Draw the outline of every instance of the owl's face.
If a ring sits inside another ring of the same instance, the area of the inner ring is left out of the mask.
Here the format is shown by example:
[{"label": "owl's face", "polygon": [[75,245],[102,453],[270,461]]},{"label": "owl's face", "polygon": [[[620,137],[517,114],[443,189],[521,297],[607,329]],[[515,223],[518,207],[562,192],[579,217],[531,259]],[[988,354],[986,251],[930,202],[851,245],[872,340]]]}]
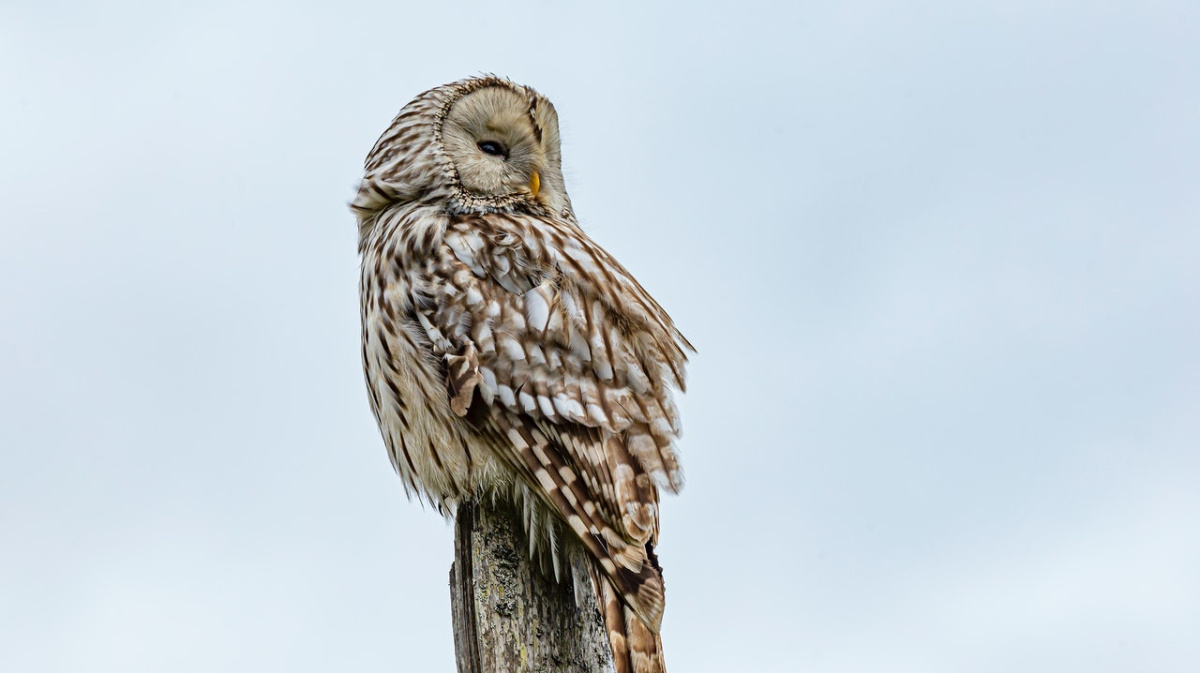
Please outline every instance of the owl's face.
[{"label": "owl's face", "polygon": [[351,205],[358,219],[360,247],[365,244],[381,213],[389,207],[420,201],[425,205],[440,204],[455,212],[484,212],[534,210],[574,223],[574,218],[562,175],[560,141],[557,115],[551,102],[530,88],[490,76],[463,80],[426,91],[403,108],[367,156],[363,180]]},{"label": "owl's face", "polygon": [[487,86],[465,94],[451,106],[441,128],[443,150],[454,165],[463,189],[471,195],[484,198],[522,196],[539,202],[555,213],[569,206],[561,174],[559,136],[556,112],[549,101],[537,94],[521,93],[507,86]]}]

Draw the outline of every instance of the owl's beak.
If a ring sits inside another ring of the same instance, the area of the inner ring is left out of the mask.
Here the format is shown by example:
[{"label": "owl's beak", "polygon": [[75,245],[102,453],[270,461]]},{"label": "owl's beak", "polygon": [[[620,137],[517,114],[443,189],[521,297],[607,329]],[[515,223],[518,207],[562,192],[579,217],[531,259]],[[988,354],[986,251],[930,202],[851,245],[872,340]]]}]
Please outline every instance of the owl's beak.
[{"label": "owl's beak", "polygon": [[531,175],[529,186],[533,197],[537,197],[540,190],[540,178],[538,173],[535,169]]}]

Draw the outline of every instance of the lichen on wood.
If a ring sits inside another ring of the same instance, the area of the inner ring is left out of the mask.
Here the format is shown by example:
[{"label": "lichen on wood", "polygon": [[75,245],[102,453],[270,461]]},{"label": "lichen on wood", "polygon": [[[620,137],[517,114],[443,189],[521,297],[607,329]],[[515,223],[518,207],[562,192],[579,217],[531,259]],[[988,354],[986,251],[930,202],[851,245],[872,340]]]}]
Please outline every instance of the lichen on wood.
[{"label": "lichen on wood", "polygon": [[503,503],[488,501],[459,504],[456,517],[455,558],[450,577],[456,656],[459,673],[540,673],[544,672],[611,673],[614,669],[602,619],[589,581],[581,584],[590,590],[576,591],[570,577],[557,581],[552,573],[544,572],[528,557],[528,540],[515,512]]}]

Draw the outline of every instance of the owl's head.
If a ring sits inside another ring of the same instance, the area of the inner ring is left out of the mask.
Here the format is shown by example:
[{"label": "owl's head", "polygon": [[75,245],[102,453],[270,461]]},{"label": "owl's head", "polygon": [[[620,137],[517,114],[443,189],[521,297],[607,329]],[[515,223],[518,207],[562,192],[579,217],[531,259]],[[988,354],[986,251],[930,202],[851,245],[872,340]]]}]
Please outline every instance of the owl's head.
[{"label": "owl's head", "polygon": [[441,125],[440,133],[443,150],[454,165],[462,191],[481,200],[511,197],[535,199],[555,212],[565,206],[566,196],[561,177],[560,148],[557,114],[548,100],[529,89],[506,84],[481,87],[462,96],[451,105]]},{"label": "owl's head", "polygon": [[359,216],[360,229],[368,228],[380,211],[393,204],[414,201],[430,204],[442,203],[455,212],[535,210],[570,219],[570,203],[562,176],[560,141],[557,114],[549,100],[532,89],[493,76],[463,80],[427,91],[405,106],[368,155],[364,179],[351,206]]}]

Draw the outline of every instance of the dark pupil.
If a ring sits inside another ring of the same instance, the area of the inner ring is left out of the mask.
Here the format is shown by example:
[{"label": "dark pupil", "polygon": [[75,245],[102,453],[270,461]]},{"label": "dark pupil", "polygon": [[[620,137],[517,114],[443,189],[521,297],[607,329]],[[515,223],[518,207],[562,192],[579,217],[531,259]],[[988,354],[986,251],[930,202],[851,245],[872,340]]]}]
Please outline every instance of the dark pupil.
[{"label": "dark pupil", "polygon": [[504,156],[505,154],[503,146],[499,143],[494,141],[480,141],[478,146],[484,153],[495,156]]}]

